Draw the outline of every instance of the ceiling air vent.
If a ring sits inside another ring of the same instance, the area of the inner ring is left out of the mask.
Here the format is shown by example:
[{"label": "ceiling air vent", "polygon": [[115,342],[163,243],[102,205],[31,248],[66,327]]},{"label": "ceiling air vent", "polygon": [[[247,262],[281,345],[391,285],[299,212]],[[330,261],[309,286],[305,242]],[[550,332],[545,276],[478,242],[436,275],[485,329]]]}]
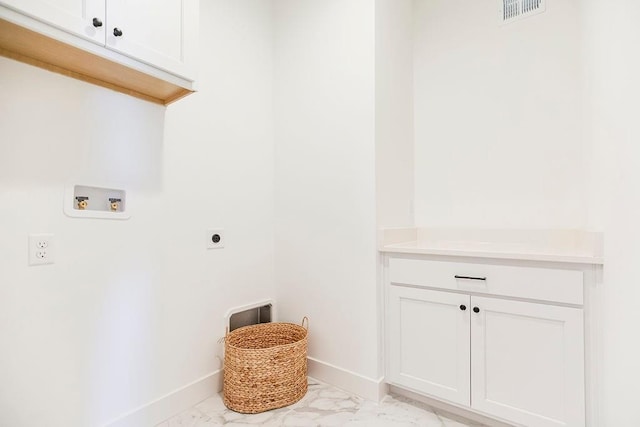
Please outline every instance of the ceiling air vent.
[{"label": "ceiling air vent", "polygon": [[541,13],[545,11],[545,0],[499,0],[500,16],[501,22],[506,23],[512,22],[525,17]]}]

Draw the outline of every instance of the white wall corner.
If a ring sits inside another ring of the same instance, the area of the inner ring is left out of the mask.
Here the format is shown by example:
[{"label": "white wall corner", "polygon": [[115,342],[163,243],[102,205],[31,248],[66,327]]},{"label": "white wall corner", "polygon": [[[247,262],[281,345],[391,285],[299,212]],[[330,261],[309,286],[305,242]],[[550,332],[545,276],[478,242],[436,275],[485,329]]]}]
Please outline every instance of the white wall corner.
[{"label": "white wall corner", "polygon": [[383,378],[376,380],[361,375],[335,366],[331,364],[309,357],[308,360],[308,376],[336,387],[369,400],[377,402],[381,401],[388,392],[387,384],[385,383]]},{"label": "white wall corner", "polygon": [[103,425],[103,427],[152,427],[186,410],[200,402],[218,393],[222,390],[223,370],[217,370],[197,380],[166,395],[126,413],[111,421]]}]

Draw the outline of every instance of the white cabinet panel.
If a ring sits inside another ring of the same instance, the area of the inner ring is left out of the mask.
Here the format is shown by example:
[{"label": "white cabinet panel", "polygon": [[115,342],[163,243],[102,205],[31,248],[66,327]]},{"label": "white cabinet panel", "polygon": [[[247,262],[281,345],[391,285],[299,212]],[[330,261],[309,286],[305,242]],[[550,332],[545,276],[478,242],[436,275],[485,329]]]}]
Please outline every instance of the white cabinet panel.
[{"label": "white cabinet panel", "polygon": [[[107,4],[107,19],[106,46],[109,48],[183,77],[193,77],[195,49],[197,45],[198,0],[138,0],[134,2],[123,0],[109,0]],[[118,37],[114,33],[116,29],[122,33]]]},{"label": "white cabinet panel", "polygon": [[[438,261],[404,258],[391,258],[389,262],[391,283],[404,284],[487,294],[567,303],[579,305],[583,303],[583,289],[584,275],[582,271],[569,269],[498,265],[482,263],[474,263]],[[456,276],[476,277],[484,280],[475,280],[456,278]]]},{"label": "white cabinet panel", "polygon": [[[105,24],[105,0],[0,0],[0,5],[3,5],[36,19],[97,43],[104,44]],[[103,25],[96,28],[93,24],[94,18],[98,19]]]},{"label": "white cabinet panel", "polygon": [[524,425],[547,426],[583,426],[585,421],[584,390],[584,377],[583,310],[579,309],[490,298],[471,297],[471,305],[480,312],[471,314],[471,354],[472,390],[471,407]]},{"label": "white cabinet panel", "polygon": [[15,59],[59,72],[65,75],[112,89],[153,102],[167,104],[193,92],[196,72],[199,14],[199,0],[0,0],[0,47]]},{"label": "white cabinet panel", "polygon": [[391,286],[389,292],[389,342],[390,366],[389,379],[396,384],[406,386],[418,391],[441,397],[460,404],[469,405],[470,390],[469,353],[469,296],[436,291]]}]

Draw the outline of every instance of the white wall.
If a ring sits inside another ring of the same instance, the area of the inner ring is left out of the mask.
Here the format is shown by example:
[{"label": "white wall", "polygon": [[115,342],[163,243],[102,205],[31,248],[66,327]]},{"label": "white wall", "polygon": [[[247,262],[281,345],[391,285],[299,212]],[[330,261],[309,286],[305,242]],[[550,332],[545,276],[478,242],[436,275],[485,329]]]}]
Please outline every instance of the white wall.
[{"label": "white wall", "polygon": [[374,3],[366,0],[321,0],[315,1],[275,0],[276,187],[276,267],[277,295],[281,319],[298,322],[306,314],[310,319],[309,356],[371,379],[377,379],[376,236],[374,109]]},{"label": "white wall", "polygon": [[546,13],[502,26],[498,24],[497,2],[488,1],[441,0],[415,0],[415,170],[416,224],[424,226],[456,226],[514,228],[579,228],[586,224],[586,204],[583,191],[586,172],[583,161],[582,130],[580,4],[578,0],[548,1]]},{"label": "white wall", "polygon": [[[633,281],[638,258],[640,199],[637,192],[640,131],[634,118],[640,93],[640,58],[637,52],[639,6],[630,0],[596,1],[559,0],[548,3],[547,13],[500,28],[493,3],[456,0],[414,0],[414,58],[408,51],[409,0],[362,0],[296,1],[216,0],[202,2],[202,55],[200,92],[165,109],[113,92],[0,58],[0,221],[0,425],[97,426],[218,369],[219,338],[225,309],[276,294],[281,320],[298,322],[305,314],[311,318],[310,357],[374,380],[378,377],[375,226],[411,224],[409,201],[415,194],[417,225],[499,227],[589,227],[606,231],[606,266],[602,294],[604,321],[602,405],[599,425],[640,425],[634,398],[640,394],[640,349],[635,340],[640,289]],[[72,219],[62,214],[62,189],[68,183],[107,185],[131,190],[134,217],[125,222]],[[55,266],[27,267],[27,234],[52,231],[59,247]],[[225,227],[228,247],[221,251],[204,251],[203,231],[209,227]],[[413,154],[411,139],[415,136],[415,165],[407,164]]]},{"label": "white wall", "polygon": [[640,30],[637,24],[640,19],[640,6],[636,1],[618,0],[607,2],[589,0],[584,3],[585,21],[584,33],[586,115],[585,120],[585,134],[591,150],[589,192],[591,196],[590,211],[590,222],[605,230],[605,249],[604,284],[601,290],[603,317],[603,339],[602,343],[603,367],[601,390],[602,401],[599,426],[640,426],[640,415],[637,405],[640,394],[640,343],[638,339],[640,288],[637,282],[637,269],[640,258],[640,226],[638,220],[640,216],[640,126],[637,119],[640,94],[640,52],[636,46],[640,36]]},{"label": "white wall", "polygon": [[[224,334],[223,314],[230,307],[274,296],[273,217],[274,184],[271,4],[260,0],[219,0],[202,2],[200,92],[164,108],[12,61],[0,57],[0,198],[4,206],[0,213],[0,425],[13,427],[43,425],[55,427],[97,426],[219,369],[217,340]],[[131,191],[132,218],[124,222],[68,218],[62,212],[62,196],[65,183],[106,185]],[[27,235],[36,232],[53,232],[58,246],[56,265],[27,267]],[[226,249],[205,251],[204,231],[210,227],[225,227]]]},{"label": "white wall", "polygon": [[[603,283],[598,291],[597,309],[602,322],[597,327],[601,333],[600,354],[593,356],[602,371],[594,384],[600,398],[596,403],[597,426],[640,425],[640,415],[635,407],[640,391],[640,345],[636,338],[640,315],[637,306],[640,290],[634,280],[640,254],[637,242],[640,238],[639,148],[640,128],[637,124],[637,101],[640,97],[640,55],[636,46],[639,35],[640,5],[631,0],[597,1],[549,1],[547,13],[502,27],[496,26],[493,5],[477,2],[415,0],[415,39],[416,221],[419,225],[523,227],[585,227],[605,232],[605,263]],[[534,81],[532,89],[521,86],[528,81]]]},{"label": "white wall", "polygon": [[414,225],[414,135],[413,90],[413,0],[376,0],[375,23],[375,79],[376,83],[375,94],[376,188],[377,223],[379,227],[410,226]]}]

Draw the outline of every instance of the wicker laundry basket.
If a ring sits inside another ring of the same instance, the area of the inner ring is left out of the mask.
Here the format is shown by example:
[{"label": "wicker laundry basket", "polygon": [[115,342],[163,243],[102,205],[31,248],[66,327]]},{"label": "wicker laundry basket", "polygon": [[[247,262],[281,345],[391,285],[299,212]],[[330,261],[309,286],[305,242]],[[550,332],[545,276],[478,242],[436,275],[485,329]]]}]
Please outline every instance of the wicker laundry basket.
[{"label": "wicker laundry basket", "polygon": [[227,334],[225,338],[224,376],[223,395],[224,404],[233,411],[250,414],[263,412],[292,404],[300,400],[307,393],[307,347],[308,319],[304,317],[301,326],[289,323],[266,323],[239,328]]}]

